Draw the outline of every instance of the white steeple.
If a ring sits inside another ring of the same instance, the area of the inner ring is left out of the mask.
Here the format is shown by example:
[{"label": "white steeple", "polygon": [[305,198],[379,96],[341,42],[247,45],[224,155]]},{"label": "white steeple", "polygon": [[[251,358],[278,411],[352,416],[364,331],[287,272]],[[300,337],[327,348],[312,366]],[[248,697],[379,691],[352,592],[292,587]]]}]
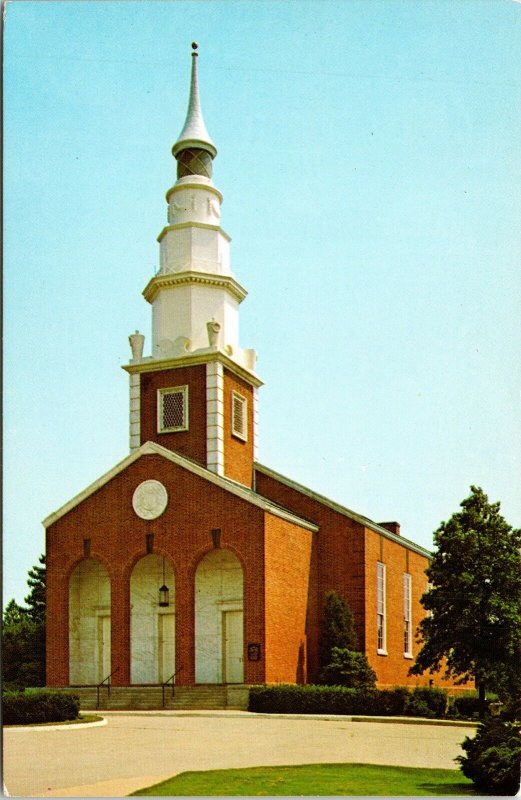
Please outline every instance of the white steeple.
[{"label": "white steeple", "polygon": [[198,81],[197,62],[198,53],[197,52],[198,45],[194,42],[192,45],[192,70],[189,101],[187,115],[183,129],[172,149],[173,155],[177,157],[177,154],[183,149],[191,147],[200,148],[208,151],[213,158],[217,155],[217,150],[209,135],[205,125],[202,113],[200,101]]},{"label": "white steeple", "polygon": [[230,238],[220,227],[222,195],[212,183],[212,162],[217,150],[208,133],[202,115],[199,93],[197,66],[197,44],[193,42],[190,94],[185,124],[172,150],[177,162],[177,182],[167,193],[168,223],[157,238],[160,244],[160,264],[158,273],[150,280],[143,293],[152,306],[152,360],[173,359],[206,352],[220,351],[237,364],[250,372],[254,371],[255,355],[254,350],[243,350],[239,345],[239,305],[246,295],[246,291],[236,280],[231,270],[229,248]]}]

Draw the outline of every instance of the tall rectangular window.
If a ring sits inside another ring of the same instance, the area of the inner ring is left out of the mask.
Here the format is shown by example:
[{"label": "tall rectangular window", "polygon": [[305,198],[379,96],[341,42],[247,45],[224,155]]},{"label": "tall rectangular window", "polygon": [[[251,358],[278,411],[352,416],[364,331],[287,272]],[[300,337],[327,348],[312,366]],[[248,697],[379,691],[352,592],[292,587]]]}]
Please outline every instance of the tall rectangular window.
[{"label": "tall rectangular window", "polygon": [[387,654],[386,643],[386,569],[385,564],[377,561],[377,648],[377,652],[383,654]]},{"label": "tall rectangular window", "polygon": [[232,435],[246,441],[247,441],[247,399],[238,393],[232,392]]},{"label": "tall rectangular window", "polygon": [[407,573],[404,573],[403,578],[403,611],[404,625],[403,629],[404,635],[404,656],[408,657],[412,657],[412,607],[411,590],[412,582],[411,575]]},{"label": "tall rectangular window", "polygon": [[158,390],[158,433],[188,430],[188,386],[177,386]]}]

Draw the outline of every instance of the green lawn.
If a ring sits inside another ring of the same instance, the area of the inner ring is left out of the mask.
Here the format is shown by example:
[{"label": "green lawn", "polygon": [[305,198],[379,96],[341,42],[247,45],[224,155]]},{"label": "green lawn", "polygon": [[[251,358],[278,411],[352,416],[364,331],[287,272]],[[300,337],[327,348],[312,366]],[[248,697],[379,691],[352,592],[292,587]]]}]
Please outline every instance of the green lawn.
[{"label": "green lawn", "polygon": [[332,795],[345,796],[359,795],[366,796],[396,796],[475,795],[472,782],[466,779],[459,770],[412,768],[359,764],[321,764],[315,765],[266,767],[182,773],[166,781],[132,793],[137,796],[324,796]]}]

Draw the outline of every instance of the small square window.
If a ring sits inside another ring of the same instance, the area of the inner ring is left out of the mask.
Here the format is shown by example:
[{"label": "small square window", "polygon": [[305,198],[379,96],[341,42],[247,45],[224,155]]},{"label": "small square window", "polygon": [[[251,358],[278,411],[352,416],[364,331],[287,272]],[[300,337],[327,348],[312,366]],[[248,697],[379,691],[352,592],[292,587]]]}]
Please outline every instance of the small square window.
[{"label": "small square window", "polygon": [[244,441],[247,441],[247,399],[241,395],[235,392],[232,392],[232,435]]},{"label": "small square window", "polygon": [[181,386],[158,390],[158,432],[172,432],[188,430],[188,386]]}]

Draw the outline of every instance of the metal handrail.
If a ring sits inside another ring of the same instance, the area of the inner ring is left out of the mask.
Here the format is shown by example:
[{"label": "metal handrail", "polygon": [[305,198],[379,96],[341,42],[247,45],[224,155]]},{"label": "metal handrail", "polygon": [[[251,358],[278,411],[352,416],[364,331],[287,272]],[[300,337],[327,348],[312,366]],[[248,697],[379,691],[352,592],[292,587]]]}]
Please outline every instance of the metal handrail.
[{"label": "metal handrail", "polygon": [[99,709],[100,699],[100,689],[103,684],[108,681],[107,685],[108,691],[108,698],[110,698],[110,678],[120,669],[117,666],[115,670],[114,670],[96,686],[97,690],[97,704],[96,708]]},{"label": "metal handrail", "polygon": [[166,681],[162,682],[162,707],[165,708],[165,688],[172,680],[172,697],[174,696],[175,684],[175,679],[178,673],[182,671],[183,667],[182,664]]}]

